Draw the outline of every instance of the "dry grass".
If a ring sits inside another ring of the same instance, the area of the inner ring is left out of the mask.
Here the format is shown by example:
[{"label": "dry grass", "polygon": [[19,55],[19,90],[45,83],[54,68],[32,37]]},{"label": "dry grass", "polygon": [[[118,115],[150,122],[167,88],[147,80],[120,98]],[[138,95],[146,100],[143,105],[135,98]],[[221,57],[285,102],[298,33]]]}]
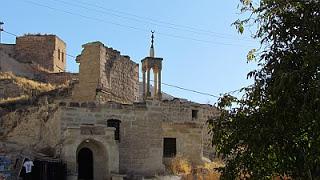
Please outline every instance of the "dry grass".
[{"label": "dry grass", "polygon": [[201,180],[219,180],[221,174],[215,169],[224,166],[224,163],[220,160],[216,159],[218,160],[216,160],[212,162],[205,162],[203,165],[197,166],[198,167],[194,169],[194,173],[193,177],[196,177],[196,179]]},{"label": "dry grass", "polygon": [[223,167],[225,166],[224,162],[218,159],[212,162],[205,162],[204,165],[199,167],[200,168],[201,168],[212,171],[213,170],[215,170],[217,168]]},{"label": "dry grass", "polygon": [[185,174],[190,174],[192,171],[192,166],[189,160],[181,155],[178,155],[174,158],[173,158],[169,164],[169,169],[172,173],[176,175]]},{"label": "dry grass", "polygon": [[29,97],[28,95],[20,95],[22,96],[14,97],[10,97],[5,99],[1,98],[0,99],[0,104],[3,104],[10,103],[22,100],[26,100],[30,98]]},{"label": "dry grass", "polygon": [[0,80],[13,80],[15,84],[16,84],[24,89],[30,89],[35,90],[39,92],[44,92],[52,90],[57,88],[57,86],[45,83],[43,83],[27,79],[28,78],[20,77],[16,76],[10,72],[0,72]]},{"label": "dry grass", "polygon": [[11,82],[19,87],[19,91],[21,91],[20,96],[13,97],[13,96],[6,98],[0,98],[0,104],[3,104],[15,102],[22,100],[26,100],[31,98],[31,97],[40,93],[47,92],[55,89],[67,87],[68,85],[69,84],[54,85],[47,83],[43,83],[32,80],[22,77],[17,76],[10,72],[0,72],[0,81],[3,80],[9,80],[13,82]]},{"label": "dry grass", "polygon": [[225,166],[224,165],[224,164],[221,160],[217,160],[212,162],[205,162],[204,164],[194,167],[187,158],[181,155],[178,155],[174,158],[173,158],[169,164],[168,168],[173,174],[182,176],[182,180],[195,180],[193,179],[202,180],[219,180],[220,178],[220,173],[215,169],[221,167]]}]

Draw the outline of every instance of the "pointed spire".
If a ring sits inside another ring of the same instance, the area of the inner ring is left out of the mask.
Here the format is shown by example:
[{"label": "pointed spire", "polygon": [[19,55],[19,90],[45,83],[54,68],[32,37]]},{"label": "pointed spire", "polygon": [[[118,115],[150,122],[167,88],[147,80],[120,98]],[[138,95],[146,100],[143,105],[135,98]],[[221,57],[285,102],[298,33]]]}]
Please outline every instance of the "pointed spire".
[{"label": "pointed spire", "polygon": [[151,31],[152,35],[151,36],[151,42],[150,53],[150,57],[154,57],[154,53],[155,55],[154,50],[154,43],[153,45],[154,41],[154,32],[156,31]]}]

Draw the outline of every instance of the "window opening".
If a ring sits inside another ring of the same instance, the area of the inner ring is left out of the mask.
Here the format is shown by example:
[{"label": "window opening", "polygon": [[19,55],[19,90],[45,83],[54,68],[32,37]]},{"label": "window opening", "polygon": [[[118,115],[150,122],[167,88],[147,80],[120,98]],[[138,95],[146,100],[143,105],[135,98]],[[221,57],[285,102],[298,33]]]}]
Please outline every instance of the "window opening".
[{"label": "window opening", "polygon": [[119,140],[120,142],[120,123],[121,121],[119,120],[111,119],[107,121],[107,125],[108,127],[112,127],[116,128],[115,133],[115,140]]},{"label": "window opening", "polygon": [[163,157],[173,157],[175,156],[177,151],[176,150],[176,138],[164,138],[163,151]]}]

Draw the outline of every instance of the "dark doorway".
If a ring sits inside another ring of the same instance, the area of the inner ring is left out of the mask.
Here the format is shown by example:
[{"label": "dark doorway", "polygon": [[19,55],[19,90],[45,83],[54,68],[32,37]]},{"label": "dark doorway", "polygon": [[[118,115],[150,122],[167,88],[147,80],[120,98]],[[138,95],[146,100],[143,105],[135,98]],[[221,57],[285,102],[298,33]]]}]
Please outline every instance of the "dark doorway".
[{"label": "dark doorway", "polygon": [[93,180],[93,155],[92,151],[88,148],[82,148],[78,153],[78,180]]}]

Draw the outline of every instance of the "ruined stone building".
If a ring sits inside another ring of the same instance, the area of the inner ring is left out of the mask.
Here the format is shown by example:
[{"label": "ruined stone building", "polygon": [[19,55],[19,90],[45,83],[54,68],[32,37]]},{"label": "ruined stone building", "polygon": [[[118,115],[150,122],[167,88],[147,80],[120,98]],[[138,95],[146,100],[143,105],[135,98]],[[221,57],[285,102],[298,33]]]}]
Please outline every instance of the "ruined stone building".
[{"label": "ruined stone building", "polygon": [[[170,68],[165,66],[165,60],[154,56],[153,43],[148,57],[143,58],[141,62],[142,82],[139,82],[139,64],[131,60],[129,56],[121,55],[119,51],[106,46],[100,42],[93,42],[84,44],[81,54],[77,56],[76,61],[79,65],[79,74],[73,74],[62,72],[65,68],[66,54],[65,43],[56,36],[52,35],[27,35],[22,37],[18,37],[15,45],[0,45],[0,65],[1,71],[10,71],[19,76],[23,76],[38,82],[49,83],[57,86],[50,91],[33,94],[27,99],[0,103],[0,155],[9,159],[11,163],[17,162],[23,157],[34,159],[46,157],[59,160],[66,164],[68,180],[85,179],[103,180],[108,179],[119,179],[123,177],[142,176],[149,176],[164,173],[166,164],[174,157],[179,154],[187,157],[195,164],[201,164],[203,156],[207,156],[208,148],[208,136],[205,122],[211,117],[217,115],[217,110],[211,105],[200,104],[177,98],[161,92],[161,74],[163,68]],[[0,80],[0,91],[9,93],[16,82],[4,78]],[[11,165],[6,173],[13,177],[17,175],[19,167]],[[37,65],[42,68],[32,70]],[[29,66],[20,66],[22,64],[28,64]],[[59,86],[62,81],[65,86]],[[22,69],[26,67],[30,69]]]}]

